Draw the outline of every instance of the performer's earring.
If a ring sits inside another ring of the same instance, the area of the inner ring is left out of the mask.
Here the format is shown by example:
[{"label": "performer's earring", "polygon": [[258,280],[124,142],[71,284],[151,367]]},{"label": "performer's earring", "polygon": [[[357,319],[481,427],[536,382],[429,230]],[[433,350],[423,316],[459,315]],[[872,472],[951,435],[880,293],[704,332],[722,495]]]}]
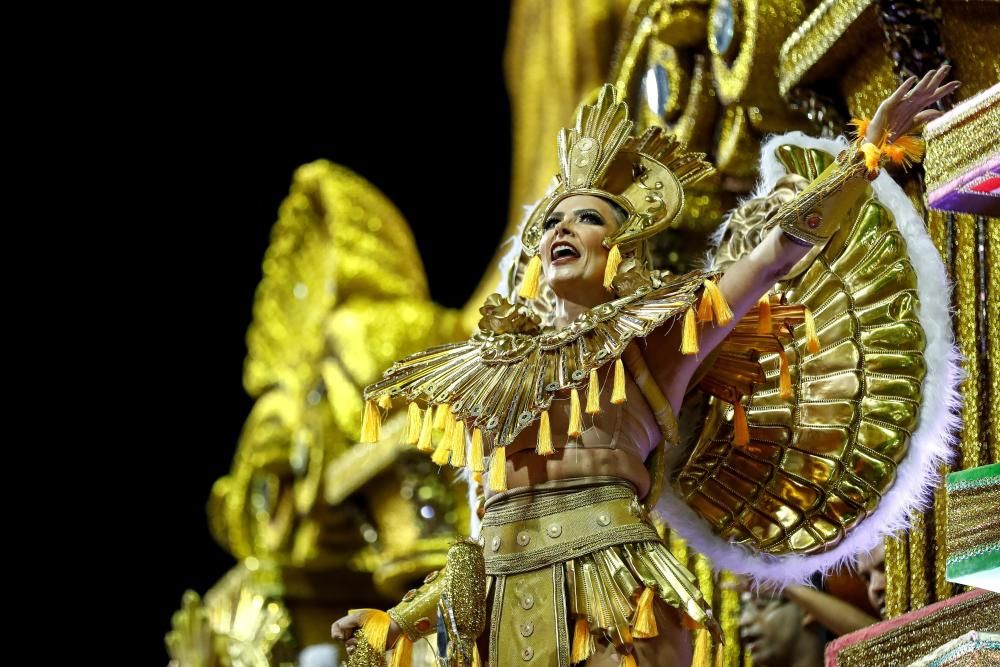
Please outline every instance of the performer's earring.
[{"label": "performer's earring", "polygon": [[537,298],[539,290],[539,284],[542,266],[540,255],[536,254],[530,260],[524,274],[520,287],[519,296],[526,299],[533,299]]}]

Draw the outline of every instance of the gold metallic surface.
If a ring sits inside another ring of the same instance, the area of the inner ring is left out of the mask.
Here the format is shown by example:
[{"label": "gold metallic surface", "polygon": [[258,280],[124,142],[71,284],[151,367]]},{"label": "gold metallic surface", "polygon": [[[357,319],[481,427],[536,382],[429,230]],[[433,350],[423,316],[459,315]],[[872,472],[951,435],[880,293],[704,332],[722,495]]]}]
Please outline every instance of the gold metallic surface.
[{"label": "gold metallic surface", "polygon": [[[515,505],[503,508],[504,494],[495,503],[491,496],[480,532],[486,551],[486,572],[492,576],[512,574],[545,567],[566,554],[582,553],[620,544],[627,541],[649,541],[658,539],[656,532],[645,520],[643,512],[633,502],[635,490],[609,477],[605,485],[569,494],[551,492],[544,498],[541,491],[529,506]],[[554,523],[562,530],[554,536],[548,529]],[[505,493],[518,494],[523,487]]]},{"label": "gold metallic surface", "polygon": [[759,141],[752,132],[747,109],[740,105],[734,105],[725,108],[721,122],[716,155],[718,169],[724,174],[740,178],[749,178],[755,176],[757,169],[757,152]]},{"label": "gold metallic surface", "polygon": [[801,241],[815,245],[825,242],[841,227],[841,220],[849,211],[831,210],[832,194],[841,192],[839,200],[853,205],[866,186],[862,176],[865,170],[864,162],[860,153],[854,153],[842,161],[832,163],[818,175],[812,178],[808,184],[791,199],[782,204],[773,217],[773,222],[787,234]]},{"label": "gold metallic surface", "polygon": [[718,576],[718,591],[719,599],[718,603],[720,624],[727,643],[722,647],[717,647],[717,651],[722,650],[724,655],[722,663],[724,667],[739,667],[741,659],[741,648],[738,640],[741,609],[740,594],[736,585],[737,581],[736,577],[727,571],[721,571]]},{"label": "gold metallic surface", "polygon": [[718,105],[717,98],[714,92],[711,72],[703,54],[693,55],[686,101],[679,117],[674,120],[671,128],[681,142],[686,144],[693,150],[708,151],[713,132]]},{"label": "gold metallic surface", "polygon": [[[953,584],[946,579],[947,559],[946,539],[947,525],[947,500],[944,487],[940,486],[934,490],[933,505],[925,513],[927,520],[932,521],[934,526],[933,542],[928,541],[928,558],[933,558],[933,574],[934,600],[945,600],[953,594]],[[949,227],[948,223],[950,214],[929,208],[926,215],[929,234],[936,248],[943,259],[949,257],[951,240],[948,231]],[[944,480],[950,468],[946,465],[942,465],[939,470],[940,478]],[[946,263],[946,270],[949,274],[949,279],[953,279],[952,268]],[[893,590],[887,581],[887,594]],[[901,609],[902,612],[908,609],[908,604]]]},{"label": "gold metallic surface", "polygon": [[656,17],[656,37],[665,43],[681,47],[700,47],[707,28],[707,13],[710,4],[709,0],[671,0],[662,4],[662,9]]},{"label": "gold metallic surface", "polygon": [[1000,152],[1000,88],[993,93],[950,116],[948,120],[931,124],[923,135],[928,145],[925,162],[926,189],[933,190],[946,184],[971,170],[991,156]]},{"label": "gold metallic surface", "polygon": [[[954,594],[954,585],[947,580],[947,497],[946,490],[943,486],[935,489],[932,508],[928,512],[933,512],[935,530],[933,547],[934,567],[934,585],[935,599],[939,601],[947,598]],[[940,471],[941,479],[944,479],[948,472],[947,466],[942,465]]]},{"label": "gold metallic surface", "polygon": [[617,359],[631,340],[648,334],[668,319],[681,313],[695,302],[697,291],[709,274],[693,272],[685,276],[670,276],[661,288],[653,290],[643,289],[595,308],[582,315],[571,325],[555,332],[542,334],[481,332],[466,342],[429,349],[393,364],[382,380],[366,388],[365,397],[370,398],[387,392],[397,398],[450,405],[454,414],[490,436],[490,446],[508,445],[551,404],[555,392],[572,388],[583,390],[588,382],[589,372]]},{"label": "gold metallic surface", "polygon": [[277,598],[279,589],[271,583],[269,573],[260,570],[256,561],[248,561],[253,568],[241,563],[224,576],[205,596],[203,602],[192,590],[185,593],[181,609],[173,615],[171,632],[165,636],[173,667],[270,667],[273,658],[276,663],[289,656],[278,643],[288,638],[285,633],[290,623],[290,615],[285,607]]},{"label": "gold metallic surface", "polygon": [[559,171],[555,187],[549,190],[530,215],[521,234],[522,244],[528,255],[536,255],[546,219],[560,200],[573,194],[601,194],[612,199],[628,213],[628,219],[603,242],[607,248],[617,244],[624,247],[652,237],[671,225],[684,206],[684,186],[694,183],[711,174],[714,168],[703,160],[704,154],[690,152],[674,137],[655,125],[636,136],[631,136],[634,124],[628,115],[629,109],[613,85],[602,86],[595,103],[582,106],[576,115],[574,127],[562,129],[558,136]]},{"label": "gold metallic surface", "polygon": [[909,663],[929,653],[936,648],[974,628],[984,632],[1000,631],[1000,594],[985,592],[983,594],[943,608],[864,641],[860,641],[841,650],[837,656],[837,667],[898,667]]},{"label": "gold metallic surface", "polygon": [[989,333],[987,340],[990,378],[989,393],[989,414],[986,420],[990,430],[990,442],[989,463],[1000,463],[1000,220],[992,219],[986,222],[986,304]]},{"label": "gold metallic surface", "polygon": [[[735,55],[720,53],[713,35],[709,35],[708,43],[712,56],[712,66],[717,89],[722,103],[728,105],[739,103],[760,108],[765,114],[784,111],[788,108],[777,91],[777,78],[778,60],[775,46],[785,40],[804,16],[804,6],[800,0],[733,0],[731,5],[738,16],[731,49],[738,49]],[[713,3],[709,23],[714,25],[719,3]]]},{"label": "gold metallic surface", "polygon": [[[543,664],[567,665],[562,652],[577,618],[585,619],[595,637],[607,637],[622,654],[632,645],[632,626],[638,598],[644,586],[652,589],[664,602],[681,610],[697,623],[705,623],[708,604],[703,598],[696,579],[660,541],[632,487],[612,478],[593,477],[545,483],[542,488],[520,487],[489,498],[482,536],[487,570],[497,583],[490,637],[491,657],[498,655],[495,664],[504,665],[514,663],[513,655],[522,656],[526,648],[532,649],[533,661],[541,654]],[[559,619],[560,598],[563,578],[569,595],[565,603],[569,618]],[[641,525],[645,532],[632,534],[627,528]],[[521,631],[525,623],[533,625],[530,634]],[[554,523],[562,527],[560,532],[548,530]],[[712,575],[702,557],[704,574]]]},{"label": "gold metallic surface", "polygon": [[964,100],[1000,81],[1000,60],[996,56],[996,45],[1000,43],[1000,20],[995,0],[977,1],[950,0],[941,3],[942,19],[939,23],[942,44],[953,66],[952,76],[963,84],[955,93],[956,101]]},{"label": "gold metallic surface", "polygon": [[377,650],[368,642],[363,629],[357,629],[352,637],[356,640],[356,645],[354,650],[349,656],[347,662],[347,667],[385,667],[386,663],[384,651]]},{"label": "gold metallic surface", "polygon": [[926,558],[928,546],[924,513],[914,512],[911,516],[908,541],[909,555],[909,562],[908,566],[910,578],[909,590],[910,596],[909,606],[911,610],[918,609],[926,605],[930,601],[926,571]]},{"label": "gold metallic surface", "polygon": [[[882,49],[868,49],[857,52],[846,67],[838,82],[847,108],[852,117],[867,118],[873,116],[882,100],[889,96],[897,87],[899,82],[894,70],[892,62]],[[881,39],[880,32],[869,36],[875,39]]]},{"label": "gold metallic surface", "polygon": [[419,587],[408,592],[402,601],[387,612],[412,642],[436,631],[436,625],[428,625],[422,628],[417,625],[419,620],[425,618],[436,618],[437,612],[437,605],[442,591],[446,590],[448,583],[448,578],[443,571],[439,576]]},{"label": "gold metallic surface", "polygon": [[[447,568],[447,588],[442,592],[438,605],[438,616],[442,620],[448,640],[447,660],[451,667],[471,667],[474,661],[474,646],[477,639],[482,633],[486,625],[487,585],[482,547],[478,542],[463,540],[455,543],[449,550]],[[433,572],[426,581],[431,584],[438,575]]]},{"label": "gold metallic surface", "polygon": [[[345,168],[321,160],[298,169],[289,196],[282,205],[263,266],[264,276],[256,295],[253,321],[247,335],[248,353],[244,378],[247,391],[257,399],[242,433],[231,473],[216,483],[210,505],[214,535],[237,557],[269,558],[295,566],[328,567],[351,557],[344,548],[358,550],[366,544],[351,526],[333,555],[323,549],[317,522],[335,526],[337,512],[321,501],[325,473],[340,455],[347,455],[357,436],[361,414],[358,384],[375,378],[390,360],[421,346],[453,339],[459,332],[457,316],[428,301],[421,262],[407,225],[395,208],[375,188]],[[380,345],[369,344],[377,330]],[[341,498],[348,491],[334,489]]]},{"label": "gold metallic surface", "polygon": [[957,345],[962,356],[962,366],[966,374],[960,389],[962,400],[962,429],[960,433],[960,458],[957,463],[960,470],[980,466],[979,456],[980,452],[980,416],[979,339],[977,331],[977,310],[979,302],[976,286],[976,275],[977,267],[975,241],[975,216],[957,213],[954,217],[955,243],[955,300],[957,304],[955,327]]},{"label": "gold metallic surface", "polygon": [[[499,623],[491,625],[491,638],[489,652],[490,665],[498,667],[521,664],[537,664],[569,667],[569,647],[568,630],[565,622],[557,624],[556,610],[565,607],[565,595],[562,586],[556,587],[554,574],[558,567],[551,565],[536,570],[505,576],[503,588],[498,588],[493,601],[494,610],[500,610]],[[532,630],[527,637],[520,629],[530,622]]]},{"label": "gold metallic surface", "polygon": [[[784,96],[795,86],[830,76],[834,71],[834,64],[826,62],[839,60],[840,49],[855,53],[870,48],[871,42],[863,39],[869,31],[858,30],[859,26],[874,24],[873,0],[824,0],[810,12],[781,45],[779,55],[779,92]],[[865,14],[864,21],[859,20]]]},{"label": "gold metallic surface", "polygon": [[[729,423],[720,419],[724,431],[704,431],[687,463],[679,470],[675,485],[688,504],[724,537],[762,551],[779,554],[823,550],[838,543],[846,533],[876,507],[881,495],[892,483],[916,422],[924,369],[922,358],[924,336],[916,315],[916,280],[903,240],[889,212],[862,192],[860,197],[843,198],[846,223],[805,271],[780,285],[786,300],[811,308],[823,349],[817,354],[807,353],[798,327],[793,344],[786,346],[794,393],[786,400],[779,395],[777,354],[760,358],[768,380],[755,388],[746,410],[751,442],[742,448],[731,445]],[[735,232],[719,251],[720,259],[736,256],[726,243],[743,243],[743,235]],[[802,154],[798,164],[819,166]],[[716,403],[716,411],[727,407]]]},{"label": "gold metallic surface", "polygon": [[905,532],[893,536],[887,537],[885,541],[885,565],[886,587],[885,614],[887,618],[894,618],[909,610],[909,570],[908,561],[907,536]]},{"label": "gold metallic surface", "polygon": [[[660,68],[665,72],[669,93],[662,108],[652,103],[648,93],[646,99],[640,100],[637,106],[638,125],[641,129],[655,124],[674,123],[682,111],[686,101],[685,96],[692,88],[690,80],[691,72],[682,61],[683,55],[678,49],[668,44],[652,39],[647,46],[646,72]],[[686,144],[682,133],[676,133],[677,138]]]}]

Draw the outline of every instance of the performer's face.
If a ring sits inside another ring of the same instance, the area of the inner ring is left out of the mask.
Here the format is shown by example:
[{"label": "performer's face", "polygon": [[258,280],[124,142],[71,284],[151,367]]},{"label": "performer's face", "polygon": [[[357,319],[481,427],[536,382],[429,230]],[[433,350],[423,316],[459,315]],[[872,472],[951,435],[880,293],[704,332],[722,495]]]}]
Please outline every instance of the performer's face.
[{"label": "performer's face", "polygon": [[592,195],[572,195],[562,200],[544,222],[544,231],[540,244],[540,255],[546,280],[558,296],[585,305],[595,305],[609,299],[611,295],[603,286],[603,278],[609,250],[602,245],[602,241],[609,235],[616,231],[623,220],[614,206],[606,200]]},{"label": "performer's face", "polygon": [[822,664],[822,643],[803,641],[803,633],[808,632],[807,627],[812,621],[796,604],[778,596],[761,595],[757,596],[743,592],[741,600],[740,635],[743,645],[749,648],[755,667],[785,667],[793,664]]},{"label": "performer's face", "polygon": [[884,545],[880,545],[870,553],[864,555],[859,559],[858,570],[865,580],[869,602],[881,618],[885,618],[885,583],[885,556]]}]

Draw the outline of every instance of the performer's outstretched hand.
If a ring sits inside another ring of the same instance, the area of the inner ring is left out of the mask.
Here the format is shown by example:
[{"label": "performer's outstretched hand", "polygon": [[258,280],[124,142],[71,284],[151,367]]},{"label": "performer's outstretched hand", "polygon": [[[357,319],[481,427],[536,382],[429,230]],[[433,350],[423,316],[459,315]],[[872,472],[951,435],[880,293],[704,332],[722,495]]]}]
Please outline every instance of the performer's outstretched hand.
[{"label": "performer's outstretched hand", "polygon": [[[331,628],[331,638],[336,639],[344,640],[348,653],[352,653],[356,645],[357,641],[353,636],[354,632],[361,626],[361,614],[349,614],[335,622]],[[388,632],[386,642],[386,648],[392,648],[403,631],[395,621],[391,621]]]},{"label": "performer's outstretched hand", "polygon": [[954,81],[941,85],[951,68],[948,64],[936,70],[930,70],[917,82],[917,76],[911,77],[902,83],[893,94],[882,102],[868,126],[865,141],[879,145],[884,133],[888,133],[889,142],[914,128],[924,124],[942,115],[942,111],[927,108],[959,87],[960,82]]}]

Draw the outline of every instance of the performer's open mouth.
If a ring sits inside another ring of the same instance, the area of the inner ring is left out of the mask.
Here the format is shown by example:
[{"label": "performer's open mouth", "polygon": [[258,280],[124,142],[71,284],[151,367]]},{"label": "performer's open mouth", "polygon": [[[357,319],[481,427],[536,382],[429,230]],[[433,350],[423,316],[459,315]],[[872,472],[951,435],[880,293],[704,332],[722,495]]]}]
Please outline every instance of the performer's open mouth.
[{"label": "performer's open mouth", "polygon": [[760,642],[763,638],[763,635],[757,631],[753,631],[741,635],[741,639],[743,644],[752,654],[759,653],[761,646]]},{"label": "performer's open mouth", "polygon": [[571,262],[581,257],[579,251],[569,243],[565,241],[560,241],[553,244],[550,251],[550,259],[552,264],[558,264]]}]

